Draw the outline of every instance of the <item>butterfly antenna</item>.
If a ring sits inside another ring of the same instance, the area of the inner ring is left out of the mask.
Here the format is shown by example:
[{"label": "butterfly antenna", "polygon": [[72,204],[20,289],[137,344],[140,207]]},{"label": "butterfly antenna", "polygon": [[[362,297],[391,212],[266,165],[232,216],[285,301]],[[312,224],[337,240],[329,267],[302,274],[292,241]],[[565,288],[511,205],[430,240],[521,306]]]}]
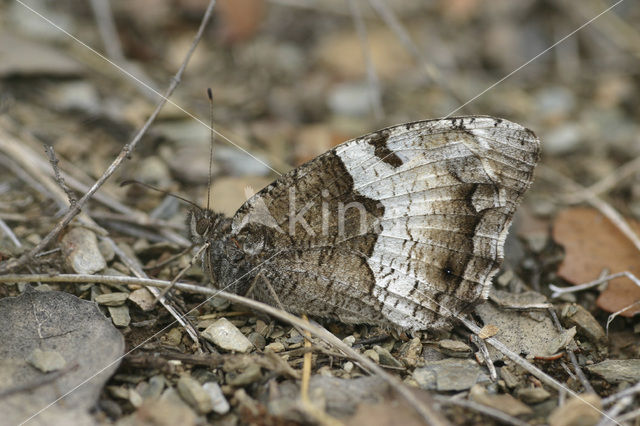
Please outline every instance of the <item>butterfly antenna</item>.
[{"label": "butterfly antenna", "polygon": [[212,171],[213,154],[214,144],[214,140],[215,136],[213,128],[213,101],[212,92],[211,88],[207,88],[207,94],[209,99],[210,107],[210,149],[209,168],[208,181],[207,204],[207,209],[211,208],[210,207],[210,195],[211,191]]},{"label": "butterfly antenna", "polygon": [[186,203],[199,210],[202,208],[195,203],[183,197],[168,191],[140,181],[134,180],[126,180],[120,183],[120,187],[122,187],[133,184],[145,187],[149,189],[153,190],[178,199]]}]

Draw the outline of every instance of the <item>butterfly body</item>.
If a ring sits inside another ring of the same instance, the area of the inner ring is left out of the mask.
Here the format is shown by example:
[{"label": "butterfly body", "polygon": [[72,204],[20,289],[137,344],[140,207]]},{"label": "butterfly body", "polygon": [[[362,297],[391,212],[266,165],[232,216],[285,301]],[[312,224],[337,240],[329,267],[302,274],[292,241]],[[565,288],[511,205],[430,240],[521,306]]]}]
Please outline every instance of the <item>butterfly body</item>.
[{"label": "butterfly body", "polygon": [[211,242],[202,262],[216,287],[243,294],[251,288],[252,297],[276,307],[280,302],[287,311],[352,323],[389,325],[410,330],[446,327],[451,320],[487,297],[493,275],[497,272],[503,257],[504,240],[517,205],[532,181],[534,168],[539,156],[539,142],[532,132],[514,123],[490,117],[473,116],[450,119],[429,120],[395,126],[346,142],[284,175],[249,199],[230,219],[206,210],[193,211],[189,219],[194,242]]}]

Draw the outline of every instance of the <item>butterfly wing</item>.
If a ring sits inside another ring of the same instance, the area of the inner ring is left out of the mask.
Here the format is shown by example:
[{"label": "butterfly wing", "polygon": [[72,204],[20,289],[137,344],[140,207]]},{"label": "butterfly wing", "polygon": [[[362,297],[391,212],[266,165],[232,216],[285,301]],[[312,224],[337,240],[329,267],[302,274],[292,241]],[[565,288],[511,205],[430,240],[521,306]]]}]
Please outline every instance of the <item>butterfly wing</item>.
[{"label": "butterfly wing", "polygon": [[[539,141],[532,132],[512,122],[491,117],[471,116],[408,123],[392,127],[346,142],[284,175],[249,199],[233,217],[232,234],[239,241],[248,241],[258,233],[265,236],[264,249],[254,256],[253,264],[261,270],[283,305],[290,311],[337,319],[349,323],[391,323],[406,329],[438,328],[447,324],[447,320],[487,297],[492,279],[502,262],[504,241],[517,206],[533,179],[533,171],[539,157]],[[271,293],[263,288],[257,288],[258,298],[274,305]]]}]

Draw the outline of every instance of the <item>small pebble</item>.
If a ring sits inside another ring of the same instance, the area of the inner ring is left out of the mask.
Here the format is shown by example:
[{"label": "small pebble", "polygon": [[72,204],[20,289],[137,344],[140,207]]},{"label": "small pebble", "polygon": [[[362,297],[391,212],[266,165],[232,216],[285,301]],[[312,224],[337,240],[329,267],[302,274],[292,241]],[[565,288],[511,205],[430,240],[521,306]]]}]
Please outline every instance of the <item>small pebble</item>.
[{"label": "small pebble", "polygon": [[395,367],[399,367],[399,368],[403,367],[403,364],[394,358],[388,350],[378,345],[374,345],[373,349],[378,355],[380,364]]},{"label": "small pebble", "polygon": [[225,318],[221,318],[215,322],[202,332],[202,336],[222,349],[243,353],[249,352],[253,347],[252,343],[238,330],[238,328]]},{"label": "small pebble", "polygon": [[546,400],[551,396],[550,393],[543,388],[539,387],[533,388],[524,388],[516,390],[516,396],[521,400],[527,404],[536,404],[542,402]]},{"label": "small pebble", "polygon": [[378,364],[380,362],[380,358],[379,353],[372,349],[369,349],[364,352],[364,355],[368,357]]},{"label": "small pebble", "polygon": [[469,357],[473,353],[470,347],[464,343],[460,341],[448,339],[442,339],[438,344],[439,350],[446,355],[458,358],[465,358]]},{"label": "small pebble", "polygon": [[125,327],[129,325],[131,321],[129,310],[128,306],[123,305],[123,306],[108,306],[109,313],[111,317],[114,324],[119,327]]},{"label": "small pebble", "polygon": [[208,393],[211,399],[212,405],[212,409],[215,413],[220,414],[225,414],[230,411],[230,406],[221,389],[218,383],[214,382],[208,382],[203,385],[203,389]]},{"label": "small pebble", "polygon": [[277,353],[281,352],[285,350],[285,347],[283,343],[279,342],[274,342],[265,346],[265,351],[268,350]]},{"label": "small pebble", "polygon": [[130,294],[122,292],[116,292],[110,293],[100,295],[95,298],[95,300],[98,304],[108,306],[120,306],[124,304],[128,298]]},{"label": "small pebble", "polygon": [[27,362],[44,373],[46,373],[58,370],[64,367],[66,363],[65,359],[59,352],[39,349],[35,349],[31,354],[27,360]]},{"label": "small pebble", "polygon": [[187,376],[183,376],[178,380],[177,387],[178,391],[181,397],[200,414],[207,414],[213,410],[213,405],[212,400],[209,394],[197,380]]},{"label": "small pebble", "polygon": [[97,239],[95,233],[85,228],[79,227],[74,227],[63,236],[60,245],[65,257],[67,265],[75,272],[79,274],[93,274],[107,267],[106,262],[99,249]]}]

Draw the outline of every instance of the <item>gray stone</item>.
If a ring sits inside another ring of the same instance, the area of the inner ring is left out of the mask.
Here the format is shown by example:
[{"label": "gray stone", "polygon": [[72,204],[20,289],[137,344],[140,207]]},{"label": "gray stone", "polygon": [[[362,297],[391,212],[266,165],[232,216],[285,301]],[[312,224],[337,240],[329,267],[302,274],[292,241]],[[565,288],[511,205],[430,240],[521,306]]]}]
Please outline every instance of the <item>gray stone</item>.
[{"label": "gray stone", "polygon": [[129,308],[125,305],[121,306],[108,306],[109,313],[111,317],[114,324],[119,327],[125,327],[129,325],[131,320],[129,312]]},{"label": "gray stone", "polygon": [[544,141],[544,150],[552,155],[559,155],[569,153],[577,149],[580,145],[584,138],[580,126],[576,124],[563,124],[547,132],[542,138]]},{"label": "gray stone", "polygon": [[588,371],[603,378],[608,382],[613,383],[625,382],[630,382],[634,383],[640,381],[640,359],[627,359],[625,360],[607,360],[594,365],[587,366]]},{"label": "gray stone", "polygon": [[329,93],[327,100],[329,108],[337,115],[342,116],[363,116],[370,113],[371,109],[372,90],[370,86],[367,82],[358,82],[354,83],[344,83],[336,85]]},{"label": "gray stone", "polygon": [[567,327],[576,327],[578,334],[582,335],[600,347],[603,347],[606,343],[607,339],[605,331],[598,321],[594,318],[592,314],[583,307],[577,304],[567,304],[562,307],[560,316],[564,326]]},{"label": "gray stone", "polygon": [[517,390],[516,395],[519,399],[528,404],[536,404],[542,402],[546,400],[550,397],[550,393],[543,388],[539,387],[533,388],[522,388]]},{"label": "gray stone", "polygon": [[440,341],[439,340],[438,344],[440,351],[449,356],[460,358],[468,358],[472,353],[471,348],[463,342],[455,340],[448,339],[444,339]]},{"label": "gray stone", "polygon": [[266,345],[266,340],[261,334],[256,332],[251,332],[247,337],[250,342],[258,349],[260,350],[264,350]]},{"label": "gray stone", "polygon": [[62,368],[67,364],[64,358],[59,352],[55,351],[46,351],[39,349],[35,349],[31,354],[27,361],[36,368],[45,373],[46,373],[58,370]]},{"label": "gray stone", "polygon": [[218,383],[212,382],[208,382],[203,385],[203,389],[208,393],[212,403],[212,409],[215,413],[220,414],[225,414],[230,411],[230,406],[221,389]]},{"label": "gray stone", "polygon": [[202,332],[202,336],[222,349],[243,353],[249,352],[253,347],[252,343],[240,332],[240,330],[225,318],[221,318],[208,327]]},{"label": "gray stone", "polygon": [[122,292],[116,292],[110,293],[100,295],[95,298],[95,300],[98,304],[108,306],[119,306],[123,305],[128,298],[130,294]]},{"label": "gray stone", "polygon": [[79,227],[75,227],[68,231],[62,238],[60,245],[65,257],[67,265],[75,272],[79,274],[93,274],[105,268],[106,262],[99,249],[96,236],[93,232],[85,228]]},{"label": "gray stone", "polygon": [[450,359],[443,359],[445,360],[427,362],[425,367],[414,369],[413,377],[421,388],[430,390],[447,391],[460,391],[470,389],[477,381],[480,374],[480,368],[476,362],[472,360]]},{"label": "gray stone", "polygon": [[376,344],[373,348],[374,351],[378,353],[379,357],[379,362],[384,365],[401,368],[403,367],[403,364],[394,358],[388,350]]},{"label": "gray stone", "polygon": [[182,376],[178,381],[177,388],[180,395],[184,400],[200,414],[207,414],[213,410],[213,405],[212,400],[209,394],[197,380],[187,376]]}]

